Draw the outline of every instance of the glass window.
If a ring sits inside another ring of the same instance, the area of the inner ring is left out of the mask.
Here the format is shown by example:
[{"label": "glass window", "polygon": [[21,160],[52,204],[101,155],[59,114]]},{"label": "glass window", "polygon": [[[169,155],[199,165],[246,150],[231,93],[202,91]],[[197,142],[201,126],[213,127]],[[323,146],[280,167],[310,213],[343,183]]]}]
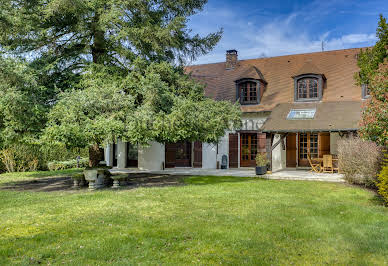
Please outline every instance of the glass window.
[{"label": "glass window", "polygon": [[318,98],[318,79],[316,78],[302,78],[304,79],[299,79],[297,83],[297,93],[298,99],[303,99]]},{"label": "glass window", "polygon": [[292,120],[313,119],[315,115],[316,111],[316,109],[293,109],[288,113],[287,118],[288,120]]},{"label": "glass window", "polygon": [[246,104],[257,103],[257,86],[256,82],[255,82],[247,81],[249,82],[244,82],[239,85],[241,97],[241,104]]}]

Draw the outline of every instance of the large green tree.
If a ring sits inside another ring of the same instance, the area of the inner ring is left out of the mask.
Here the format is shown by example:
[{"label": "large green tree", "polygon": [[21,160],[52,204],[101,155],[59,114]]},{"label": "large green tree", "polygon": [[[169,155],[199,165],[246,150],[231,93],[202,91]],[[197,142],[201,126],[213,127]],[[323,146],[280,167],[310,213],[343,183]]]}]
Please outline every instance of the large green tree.
[{"label": "large green tree", "polygon": [[126,69],[130,69],[133,62],[138,57],[154,62],[168,61],[174,63],[181,63],[188,58],[192,59],[211,50],[221,37],[221,32],[213,33],[203,37],[192,35],[187,26],[187,18],[201,10],[207,1],[203,0],[90,0],[2,0],[0,12],[0,48],[8,53],[22,55],[33,61],[33,65],[41,72],[41,79],[48,87],[56,86],[62,89],[73,86],[73,82],[77,83],[84,69],[91,62],[117,66]]},{"label": "large green tree", "polygon": [[43,86],[39,85],[37,79],[37,75],[24,61],[10,58],[3,58],[0,54],[0,144],[0,148],[4,147],[16,142],[33,142],[38,138],[45,124],[52,96],[50,90]]},{"label": "large green tree", "polygon": [[381,14],[376,33],[378,40],[374,46],[361,51],[359,55],[358,64],[360,71],[356,76],[357,84],[367,86],[371,96],[370,100],[367,102],[363,112],[360,132],[362,137],[376,142],[381,145],[388,145],[388,69],[387,65],[388,55],[388,25],[386,19]]},{"label": "large green tree", "polygon": [[98,163],[99,149],[103,144],[112,142],[119,138],[133,142],[145,144],[152,140],[163,142],[187,140],[199,140],[209,142],[216,142],[227,128],[240,126],[240,112],[238,106],[227,102],[216,102],[204,97],[203,87],[195,82],[184,73],[183,65],[187,59],[193,59],[210,51],[220,39],[221,31],[203,37],[192,34],[187,25],[188,17],[202,10],[206,0],[47,0],[3,0],[0,12],[0,50],[9,55],[23,57],[30,63],[30,67],[36,71],[40,85],[63,93],[51,95],[53,106],[45,134],[45,138],[62,142],[75,147],[90,146],[90,165],[94,167]]}]

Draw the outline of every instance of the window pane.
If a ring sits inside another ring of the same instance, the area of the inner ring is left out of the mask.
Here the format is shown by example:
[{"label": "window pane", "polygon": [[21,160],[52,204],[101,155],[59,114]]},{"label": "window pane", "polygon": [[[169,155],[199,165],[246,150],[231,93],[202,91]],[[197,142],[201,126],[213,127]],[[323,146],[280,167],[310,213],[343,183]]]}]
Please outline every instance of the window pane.
[{"label": "window pane", "polygon": [[291,109],[287,116],[288,121],[289,120],[292,120],[313,119],[315,115],[316,111],[316,109]]},{"label": "window pane", "polygon": [[317,98],[318,96],[318,83],[317,79],[309,79],[309,98]]},{"label": "window pane", "polygon": [[298,98],[307,98],[307,88],[306,79],[302,79],[298,81]]},{"label": "window pane", "polygon": [[314,98],[318,98],[318,79],[316,78],[304,78],[297,81],[297,93],[298,99],[305,99]]},{"label": "window pane", "polygon": [[256,102],[257,100],[257,92],[256,83],[254,82],[245,82],[240,84],[241,98],[241,102],[244,103],[249,103]]}]

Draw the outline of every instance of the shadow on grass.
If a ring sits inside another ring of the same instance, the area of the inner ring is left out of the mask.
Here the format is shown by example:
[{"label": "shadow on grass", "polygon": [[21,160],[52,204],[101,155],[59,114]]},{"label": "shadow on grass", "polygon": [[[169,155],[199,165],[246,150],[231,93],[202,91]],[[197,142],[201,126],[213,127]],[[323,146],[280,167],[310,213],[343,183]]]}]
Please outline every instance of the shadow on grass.
[{"label": "shadow on grass", "polygon": [[189,176],[184,178],[184,182],[185,184],[196,185],[207,185],[211,184],[228,183],[244,182],[248,181],[257,180],[267,180],[263,178],[253,177],[246,177],[226,176]]},{"label": "shadow on grass", "polygon": [[369,201],[375,205],[386,206],[388,207],[388,203],[387,205],[386,203],[382,196],[381,196],[374,191],[375,194]]},{"label": "shadow on grass", "polygon": [[[39,172],[23,173],[16,173],[11,175],[12,179],[0,185],[0,190],[32,191],[37,192],[44,192],[67,191],[71,192],[87,190],[87,186],[78,189],[73,187],[73,181],[71,178],[72,175],[81,171],[80,169],[68,169],[69,170]],[[128,174],[128,177],[119,189],[132,189],[142,187],[162,187],[171,186],[194,185],[209,185],[223,183],[231,183],[244,182],[254,180],[265,180],[255,177],[245,177],[223,176],[185,176],[136,173],[138,174]],[[113,180],[105,189],[112,189],[111,187]]]}]

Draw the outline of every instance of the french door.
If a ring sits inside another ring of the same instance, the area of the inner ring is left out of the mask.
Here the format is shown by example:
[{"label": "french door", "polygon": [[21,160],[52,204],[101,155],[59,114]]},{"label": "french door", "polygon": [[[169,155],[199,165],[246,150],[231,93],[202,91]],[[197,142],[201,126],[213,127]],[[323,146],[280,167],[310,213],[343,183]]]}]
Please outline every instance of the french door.
[{"label": "french door", "polygon": [[241,140],[240,141],[241,145],[240,146],[241,151],[240,164],[241,167],[253,167],[257,164],[255,164],[255,160],[258,148],[258,142],[257,133],[241,133],[240,136]]},{"label": "french door", "polygon": [[166,143],[165,146],[165,168],[182,167],[190,167],[191,165],[191,155],[192,147],[191,142],[181,142],[177,143]]},{"label": "french door", "polygon": [[319,156],[318,141],[318,133],[300,133],[299,136],[299,166],[310,166],[308,160],[308,153],[310,153],[310,157],[312,158],[316,158]]}]

